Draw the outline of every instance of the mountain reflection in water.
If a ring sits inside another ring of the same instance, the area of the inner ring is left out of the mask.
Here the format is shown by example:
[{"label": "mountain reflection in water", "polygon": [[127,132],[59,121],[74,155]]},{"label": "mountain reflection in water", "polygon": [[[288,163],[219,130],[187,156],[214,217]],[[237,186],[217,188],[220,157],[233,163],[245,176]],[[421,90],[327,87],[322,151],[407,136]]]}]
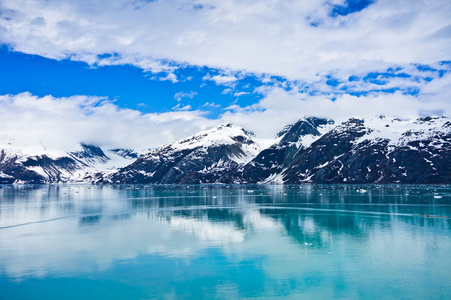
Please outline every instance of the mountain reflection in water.
[{"label": "mountain reflection in water", "polygon": [[303,185],[295,186],[262,185],[116,186],[59,185],[25,186],[1,186],[0,191],[0,289],[6,299],[83,299],[95,297],[101,299],[195,298],[321,297],[326,298],[418,298],[439,299],[451,295],[451,217],[451,186],[379,185],[360,186],[344,185]]}]

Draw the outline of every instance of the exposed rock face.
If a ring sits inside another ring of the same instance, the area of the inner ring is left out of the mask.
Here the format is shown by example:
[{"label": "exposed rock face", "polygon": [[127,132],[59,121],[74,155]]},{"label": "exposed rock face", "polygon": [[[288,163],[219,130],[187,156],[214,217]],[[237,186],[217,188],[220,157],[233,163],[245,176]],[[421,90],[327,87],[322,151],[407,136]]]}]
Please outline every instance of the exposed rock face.
[{"label": "exposed rock face", "polygon": [[[381,116],[376,118],[352,119],[335,126],[332,120],[313,118],[302,119],[293,125],[287,126],[278,136],[278,141],[271,146],[258,152],[258,147],[252,147],[253,151],[242,150],[256,144],[243,128],[230,134],[225,128],[236,128],[229,124],[211,131],[200,133],[188,139],[169,145],[145,155],[129,166],[110,177],[109,182],[122,183],[211,183],[215,182],[228,183],[263,183],[267,182],[288,183],[451,183],[451,131],[449,118],[424,118],[413,121],[402,121]],[[245,158],[238,161],[234,157]]]},{"label": "exposed rock face", "polygon": [[128,166],[121,169],[106,180],[113,183],[172,183],[177,184],[192,183],[236,182],[234,173],[238,168],[251,160],[261,151],[260,147],[253,139],[253,134],[246,131],[240,127],[229,124],[225,124],[208,131],[201,132],[184,140],[168,145],[144,155]]},{"label": "exposed rock face", "polygon": [[262,147],[254,136],[240,127],[230,124],[222,125],[141,155],[130,149],[103,150],[97,146],[80,144],[77,150],[49,152],[33,149],[0,149],[0,184],[19,183],[50,183],[69,182],[166,184],[225,183],[430,183],[451,183],[451,120],[444,117],[429,117],[406,121],[379,116],[372,118],[358,119],[354,118],[337,125],[331,120],[316,118],[303,118],[293,125],[286,125],[269,148]]},{"label": "exposed rock face", "polygon": [[112,149],[111,152],[115,153],[115,154],[127,159],[134,159],[138,158],[139,154],[134,150],[132,149]]},{"label": "exposed rock face", "polygon": [[[42,154],[42,151],[38,154],[23,149],[19,150],[10,149],[6,150],[4,149],[0,150],[0,184],[20,183],[37,184],[50,183],[81,182],[94,181],[92,173],[102,169],[102,176],[109,169],[113,169],[130,163],[130,160],[118,156],[114,157],[114,151],[109,151],[111,156],[107,156],[102,149],[96,146],[81,143],[78,151],[65,152],[59,151]],[[114,158],[114,161],[110,158]]]},{"label": "exposed rock face", "polygon": [[303,182],[324,183],[451,183],[451,138],[450,121],[445,118],[424,118],[409,122],[382,117],[359,120],[360,119],[352,119],[336,127],[316,141],[308,148],[297,153],[290,164],[281,174],[285,183],[299,183]]},{"label": "exposed rock face", "polygon": [[248,164],[241,169],[241,177],[244,182],[261,182],[266,180],[275,181],[278,174],[292,162],[293,158],[300,149],[304,149],[317,139],[334,124],[333,120],[310,117],[302,119],[293,125],[286,126],[278,135],[280,140],[268,148],[263,150]]},{"label": "exposed rock face", "polygon": [[1,183],[12,183],[16,182],[21,183],[39,184],[44,183],[58,182],[62,180],[62,174],[61,170],[65,170],[65,172],[70,172],[77,169],[77,163],[72,157],[62,157],[53,159],[45,155],[33,156],[27,156],[20,153],[9,153],[5,150],[1,150],[0,155],[0,177]]},{"label": "exposed rock face", "polygon": [[24,166],[16,161],[18,160],[18,155],[13,153],[9,153],[4,150],[1,150],[0,155],[0,168],[1,172],[0,175],[0,179],[2,184],[7,184],[14,183],[16,180],[31,183],[43,183],[40,175],[35,172],[29,170]]}]

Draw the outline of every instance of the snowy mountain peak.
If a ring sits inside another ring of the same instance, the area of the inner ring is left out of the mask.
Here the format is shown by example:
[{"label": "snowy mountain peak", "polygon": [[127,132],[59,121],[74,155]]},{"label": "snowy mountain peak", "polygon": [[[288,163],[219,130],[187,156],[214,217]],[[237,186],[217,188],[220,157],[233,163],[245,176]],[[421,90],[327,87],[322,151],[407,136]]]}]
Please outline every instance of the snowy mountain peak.
[{"label": "snowy mountain peak", "polygon": [[83,143],[79,144],[82,148],[82,150],[80,151],[72,152],[70,153],[72,157],[77,160],[80,160],[86,163],[92,164],[101,163],[106,163],[111,158],[108,158],[100,147]]},{"label": "snowy mountain peak", "polygon": [[57,149],[48,150],[44,145],[25,147],[25,143],[16,143],[15,145],[11,143],[8,147],[0,147],[0,183],[44,183],[67,182],[83,182],[92,176],[93,173],[104,172],[111,172],[119,167],[123,167],[131,163],[131,159],[119,155],[113,151],[104,151],[100,147],[83,143],[69,147],[60,146],[65,150]]},{"label": "snowy mountain peak", "polygon": [[255,145],[255,147],[249,147],[251,148],[255,148],[255,151],[260,150],[253,139],[253,134],[245,130],[241,127],[230,123],[227,123],[205,131],[202,131],[185,139],[173,143],[165,146],[162,148],[155,150],[156,152],[167,151],[179,151],[188,149],[205,148],[222,145],[230,145],[239,143],[245,145]]},{"label": "snowy mountain peak", "polygon": [[132,149],[125,149],[118,148],[109,150],[110,151],[121,157],[128,159],[136,159],[139,155],[139,154],[136,150]]},{"label": "snowy mountain peak", "polygon": [[294,124],[284,127],[285,132],[281,135],[280,135],[283,131],[278,134],[282,137],[279,143],[280,144],[286,143],[291,144],[295,144],[297,148],[302,147],[306,147],[319,138],[323,134],[329,130],[333,127],[334,121],[329,119],[320,118],[312,117],[304,117]]},{"label": "snowy mountain peak", "polygon": [[50,148],[42,143],[31,146],[28,141],[7,140],[0,147],[0,183],[108,182],[113,183],[245,183],[268,182],[299,183],[305,182],[330,183],[451,183],[451,119],[444,117],[425,117],[414,120],[404,120],[382,116],[353,118],[335,126],[332,120],[310,117],[301,119],[292,125],[286,126],[274,144],[263,146],[264,141],[255,138],[253,134],[234,124],[227,123],[149,152],[145,155],[130,149],[103,150],[98,146],[81,143],[70,147]]},{"label": "snowy mountain peak", "polygon": [[285,125],[282,130],[277,133],[276,135],[276,139],[279,138],[283,137],[288,131],[292,128],[293,124],[287,124],[289,125]]},{"label": "snowy mountain peak", "polygon": [[366,140],[388,140],[390,145],[402,146],[413,140],[425,140],[432,139],[437,136],[442,136],[450,133],[451,127],[446,124],[450,122],[450,119],[445,117],[425,117],[414,120],[404,120],[382,116],[375,117],[368,117],[359,121],[361,125],[360,128],[367,132],[356,141],[356,144]]},{"label": "snowy mountain peak", "polygon": [[236,125],[227,123],[208,130],[203,131],[187,138],[173,143],[152,151],[136,160],[133,164],[121,169],[116,173],[104,179],[108,182],[143,183],[202,183],[225,182],[235,182],[233,175],[236,169],[253,159],[262,149],[259,143],[253,138],[253,134]]}]

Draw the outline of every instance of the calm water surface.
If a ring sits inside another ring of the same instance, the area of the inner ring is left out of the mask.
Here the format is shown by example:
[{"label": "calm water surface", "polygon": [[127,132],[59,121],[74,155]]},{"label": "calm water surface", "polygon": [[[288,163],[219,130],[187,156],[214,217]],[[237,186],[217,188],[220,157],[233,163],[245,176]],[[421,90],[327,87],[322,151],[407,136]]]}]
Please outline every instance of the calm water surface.
[{"label": "calm water surface", "polygon": [[259,185],[155,186],[97,186],[75,185],[26,186],[0,186],[0,299],[216,299],[260,298],[270,299],[451,299],[451,186],[389,186],[312,185],[290,186]]}]

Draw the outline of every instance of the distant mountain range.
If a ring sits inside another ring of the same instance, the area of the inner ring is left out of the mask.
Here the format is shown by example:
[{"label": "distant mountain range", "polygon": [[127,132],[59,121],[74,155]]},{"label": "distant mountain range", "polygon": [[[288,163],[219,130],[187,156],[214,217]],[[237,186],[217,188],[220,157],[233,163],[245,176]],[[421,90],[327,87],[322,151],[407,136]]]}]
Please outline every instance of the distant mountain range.
[{"label": "distant mountain range", "polygon": [[378,116],[371,118],[358,119],[354,118],[337,125],[333,120],[311,117],[301,119],[294,124],[285,126],[269,146],[241,127],[231,124],[225,124],[207,131],[203,131],[185,139],[145,153],[129,149],[117,149],[105,150],[93,145],[80,144],[77,151],[61,151],[49,153],[41,149],[38,154],[33,149],[19,148],[9,145],[0,150],[0,183],[53,183],[76,182],[143,184],[251,183],[410,183],[414,184],[451,183],[451,120],[445,117],[427,117],[409,121]]}]

